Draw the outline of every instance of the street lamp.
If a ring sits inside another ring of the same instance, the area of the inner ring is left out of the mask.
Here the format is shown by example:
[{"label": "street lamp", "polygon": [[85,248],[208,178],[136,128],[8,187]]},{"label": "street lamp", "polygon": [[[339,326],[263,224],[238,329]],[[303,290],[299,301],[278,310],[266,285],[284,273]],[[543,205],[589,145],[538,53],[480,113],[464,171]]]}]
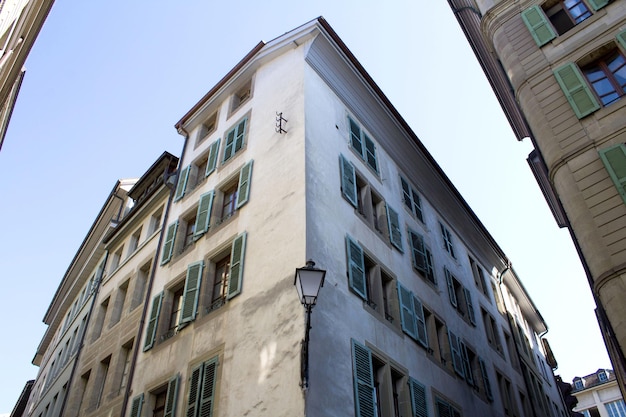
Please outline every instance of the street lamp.
[{"label": "street lamp", "polygon": [[315,267],[315,261],[308,260],[306,266],[300,268],[296,268],[294,282],[301,304],[306,308],[306,322],[305,337],[302,342],[301,385],[304,389],[308,387],[308,356],[309,330],[311,329],[310,320],[312,309],[316,302],[319,291],[323,285],[326,271]]}]

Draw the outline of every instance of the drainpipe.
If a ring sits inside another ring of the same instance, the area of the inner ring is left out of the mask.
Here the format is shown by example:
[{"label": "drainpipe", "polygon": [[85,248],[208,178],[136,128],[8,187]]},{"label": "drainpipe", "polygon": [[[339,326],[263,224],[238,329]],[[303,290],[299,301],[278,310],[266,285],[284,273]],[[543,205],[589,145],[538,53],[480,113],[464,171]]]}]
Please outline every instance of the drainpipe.
[{"label": "drainpipe", "polygon": [[[123,400],[120,412],[120,417],[124,417],[130,396],[132,383],[136,367],[136,363],[139,352],[140,343],[144,328],[151,294],[156,270],[161,249],[168,222],[169,212],[173,199],[173,195],[176,187],[169,187],[167,183],[168,175],[167,171],[164,175],[164,184],[170,191],[166,208],[163,218],[155,255],[152,264],[147,286],[144,303],[137,333],[133,349],[133,354],[131,359],[129,372]],[[182,158],[185,152],[189,135],[182,127],[179,127],[178,132],[185,137],[183,148],[176,172],[177,178],[180,173],[180,169]]]}]

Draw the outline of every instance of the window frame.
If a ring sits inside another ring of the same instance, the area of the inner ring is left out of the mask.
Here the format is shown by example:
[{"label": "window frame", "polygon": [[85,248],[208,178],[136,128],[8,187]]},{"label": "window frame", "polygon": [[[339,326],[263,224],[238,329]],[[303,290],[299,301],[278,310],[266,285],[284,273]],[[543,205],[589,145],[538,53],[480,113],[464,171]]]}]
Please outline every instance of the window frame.
[{"label": "window frame", "polygon": [[224,135],[224,143],[221,163],[222,165],[233,159],[238,152],[246,148],[247,143],[247,139],[249,132],[249,116],[247,115],[237,121],[232,127],[228,129]]},{"label": "window frame", "polygon": [[[380,176],[378,156],[376,150],[376,145],[369,134],[365,130],[362,125],[352,116],[348,115],[348,132],[350,148],[354,151],[377,176]],[[353,131],[354,127],[358,131]]]}]

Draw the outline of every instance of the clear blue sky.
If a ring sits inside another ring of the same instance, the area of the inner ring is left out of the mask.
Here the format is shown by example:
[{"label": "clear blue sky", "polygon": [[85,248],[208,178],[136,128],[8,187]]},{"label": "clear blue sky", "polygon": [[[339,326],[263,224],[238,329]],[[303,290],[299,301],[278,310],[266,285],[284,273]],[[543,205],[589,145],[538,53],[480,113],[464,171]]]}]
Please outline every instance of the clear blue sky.
[{"label": "clear blue sky", "polygon": [[504,250],[551,328],[548,335],[565,381],[610,366],[594,316],[589,287],[567,231],[557,227],[525,160],[532,145],[516,141],[472,52],[446,2],[318,0],[314,2],[282,1],[114,1],[56,1],[26,64],[27,71],[3,148],[0,152],[0,195],[4,195],[1,211],[0,270],[4,287],[0,295],[0,327],[4,334],[0,348],[0,413],[11,411],[26,381],[35,378],[39,369],[30,364],[46,328],[41,321],[60,280],[117,178],[139,177],[164,150],[179,156],[183,141],[172,126],[260,40],[270,40],[318,16],[324,16],[415,131]]}]

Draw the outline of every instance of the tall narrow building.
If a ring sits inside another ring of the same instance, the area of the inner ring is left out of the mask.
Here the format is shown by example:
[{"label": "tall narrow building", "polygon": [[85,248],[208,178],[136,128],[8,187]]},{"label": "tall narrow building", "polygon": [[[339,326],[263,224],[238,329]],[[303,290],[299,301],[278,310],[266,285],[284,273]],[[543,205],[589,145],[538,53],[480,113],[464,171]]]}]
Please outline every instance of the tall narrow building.
[{"label": "tall narrow building", "polygon": [[518,138],[530,137],[535,149],[529,156],[528,161],[559,225],[568,227],[583,264],[596,303],[599,323],[623,393],[626,381],[626,270],[626,118],[626,8],[621,1],[597,0],[525,0],[521,1],[463,0],[448,0],[478,58]]}]

